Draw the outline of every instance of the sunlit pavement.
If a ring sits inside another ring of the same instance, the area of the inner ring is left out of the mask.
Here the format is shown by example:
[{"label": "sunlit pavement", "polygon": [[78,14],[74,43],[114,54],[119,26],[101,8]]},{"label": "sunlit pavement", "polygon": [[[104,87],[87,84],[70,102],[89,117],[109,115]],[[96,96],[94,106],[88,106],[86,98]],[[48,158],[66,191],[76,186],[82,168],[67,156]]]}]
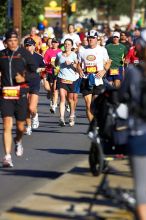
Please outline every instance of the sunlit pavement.
[{"label": "sunlit pavement", "polygon": [[[116,204],[112,201],[104,198],[100,196],[94,201],[92,209],[89,216],[88,212],[90,203],[93,202],[94,193],[102,178],[102,174],[100,177],[93,177],[89,170],[89,168],[87,160],[84,160],[70,171],[51,183],[44,186],[21,202],[17,204],[9,211],[1,215],[0,220],[37,220],[50,219],[54,220],[65,219],[91,219],[122,220],[133,220],[133,217],[131,213],[125,210],[123,210]],[[111,187],[117,187],[117,186],[128,189],[132,188],[132,179],[127,160],[116,160],[109,163],[115,168],[123,172],[116,174],[109,174],[109,183]]]}]

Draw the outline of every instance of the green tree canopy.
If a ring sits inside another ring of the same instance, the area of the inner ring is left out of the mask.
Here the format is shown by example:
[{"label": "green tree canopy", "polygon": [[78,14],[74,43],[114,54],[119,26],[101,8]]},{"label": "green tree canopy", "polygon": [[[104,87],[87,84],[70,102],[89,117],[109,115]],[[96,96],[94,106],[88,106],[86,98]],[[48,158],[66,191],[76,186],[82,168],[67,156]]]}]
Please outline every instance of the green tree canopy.
[{"label": "green tree canopy", "polygon": [[[108,16],[115,15],[129,15],[130,13],[131,4],[129,3],[132,1],[122,0],[118,1],[114,0],[95,0],[89,1],[83,0],[79,0],[78,2],[79,6],[79,10],[85,9],[92,10],[94,8],[105,8],[105,9],[107,12]],[[135,0],[136,4],[136,8],[146,7],[146,1],[144,0]]]},{"label": "green tree canopy", "polygon": [[8,24],[7,15],[7,1],[5,0],[0,0],[0,34],[2,35],[6,30]]},{"label": "green tree canopy", "polygon": [[38,22],[38,17],[39,15],[44,13],[44,6],[46,2],[43,0],[37,0],[33,1],[27,0],[22,0],[22,32],[23,34],[29,32],[31,27],[33,26],[37,26]]}]

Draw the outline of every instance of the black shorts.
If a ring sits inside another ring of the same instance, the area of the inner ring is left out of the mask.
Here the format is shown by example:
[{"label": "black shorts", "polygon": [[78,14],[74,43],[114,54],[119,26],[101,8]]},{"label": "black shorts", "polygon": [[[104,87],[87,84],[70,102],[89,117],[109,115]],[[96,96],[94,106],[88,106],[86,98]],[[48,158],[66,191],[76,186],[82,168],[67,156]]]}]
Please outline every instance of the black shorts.
[{"label": "black shorts", "polygon": [[81,92],[83,96],[89,95],[90,94],[95,95],[99,95],[104,88],[104,85],[95,86],[95,85],[90,87],[89,85],[89,81],[90,80],[86,79],[83,78],[81,82],[80,88],[80,92]]},{"label": "black shorts", "polygon": [[47,74],[47,80],[48,82],[53,84],[54,82],[55,79],[56,81],[57,77],[53,74]]},{"label": "black shorts", "polygon": [[41,81],[39,74],[36,79],[35,77],[35,80],[32,80],[29,84],[29,92],[30,94],[34,94],[39,95],[40,85],[40,79]]},{"label": "black shorts", "polygon": [[57,89],[63,88],[65,90],[70,93],[74,93],[74,89],[75,85],[74,87],[74,81],[72,84],[62,83],[61,81],[62,79],[61,78],[57,78]]},{"label": "black shorts", "polygon": [[27,94],[22,95],[19,100],[7,100],[2,98],[1,101],[1,112],[2,118],[7,117],[15,117],[17,121],[25,121],[27,116],[28,108],[28,103]]}]

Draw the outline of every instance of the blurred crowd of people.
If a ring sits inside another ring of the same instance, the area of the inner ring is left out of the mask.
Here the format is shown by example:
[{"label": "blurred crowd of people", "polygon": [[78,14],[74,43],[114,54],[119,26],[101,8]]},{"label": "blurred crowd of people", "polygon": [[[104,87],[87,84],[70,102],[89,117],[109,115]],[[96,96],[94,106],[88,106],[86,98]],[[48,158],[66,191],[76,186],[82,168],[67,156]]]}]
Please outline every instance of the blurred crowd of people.
[{"label": "blurred crowd of people", "polygon": [[[103,25],[102,29],[98,30],[94,23],[92,29],[85,30],[82,26],[78,27],[73,24],[69,24],[65,33],[63,34],[58,22],[55,27],[49,27],[44,30],[39,31],[35,26],[30,29],[30,33],[20,39],[19,34],[16,30],[10,30],[6,33],[3,41],[0,41],[0,61],[1,83],[2,98],[1,103],[1,112],[3,121],[4,133],[3,131],[4,149],[5,155],[3,161],[3,167],[14,167],[11,156],[12,146],[12,139],[13,115],[16,119],[16,136],[14,139],[16,156],[22,156],[23,152],[22,139],[23,134],[31,135],[34,129],[39,129],[39,113],[37,108],[39,99],[40,82],[46,91],[46,95],[49,100],[50,112],[55,114],[59,105],[59,126],[63,127],[66,126],[66,107],[69,112],[69,119],[68,123],[71,128],[75,125],[76,117],[76,107],[78,103],[78,94],[82,94],[85,102],[86,114],[89,122],[92,122],[94,116],[91,110],[91,105],[95,99],[103,90],[107,85],[117,89],[121,89],[121,85],[125,80],[130,65],[133,65],[133,73],[135,70],[135,66],[146,60],[142,53],[137,53],[142,41],[138,41],[143,38],[143,48],[145,49],[146,43],[146,39],[141,37],[142,30],[137,28],[133,30],[123,30],[117,24],[112,31],[108,25]],[[139,188],[136,184],[138,202],[137,210],[141,220],[146,220],[145,210],[146,202],[145,187],[141,186],[143,190],[139,192]],[[138,139],[136,134],[136,139],[129,139],[131,147],[135,148],[134,144],[139,142],[145,149],[146,131],[144,122],[142,125],[142,139]],[[140,163],[139,154],[134,160],[134,169],[137,168],[136,175],[136,183],[138,179],[143,180],[137,170],[143,170],[142,175],[146,174]],[[137,128],[141,130],[141,125]],[[143,163],[146,163],[144,158]],[[142,196],[143,192],[145,196]],[[146,156],[145,150],[144,155]]]}]

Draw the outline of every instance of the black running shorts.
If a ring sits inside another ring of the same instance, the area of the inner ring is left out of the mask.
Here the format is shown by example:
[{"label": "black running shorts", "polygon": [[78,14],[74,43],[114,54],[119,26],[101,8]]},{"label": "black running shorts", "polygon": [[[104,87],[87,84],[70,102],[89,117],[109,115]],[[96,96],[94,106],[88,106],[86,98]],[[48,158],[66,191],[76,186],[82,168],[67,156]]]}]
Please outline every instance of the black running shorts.
[{"label": "black running shorts", "polygon": [[28,103],[27,94],[22,95],[19,100],[11,100],[1,99],[1,112],[2,118],[7,117],[15,117],[17,121],[25,121],[27,116],[28,108]]},{"label": "black running shorts", "polygon": [[89,85],[89,81],[90,80],[86,79],[83,78],[81,82],[80,88],[80,92],[81,92],[83,96],[89,95],[90,94],[95,95],[99,95],[104,88],[104,85],[95,86],[95,85],[91,87]]}]

